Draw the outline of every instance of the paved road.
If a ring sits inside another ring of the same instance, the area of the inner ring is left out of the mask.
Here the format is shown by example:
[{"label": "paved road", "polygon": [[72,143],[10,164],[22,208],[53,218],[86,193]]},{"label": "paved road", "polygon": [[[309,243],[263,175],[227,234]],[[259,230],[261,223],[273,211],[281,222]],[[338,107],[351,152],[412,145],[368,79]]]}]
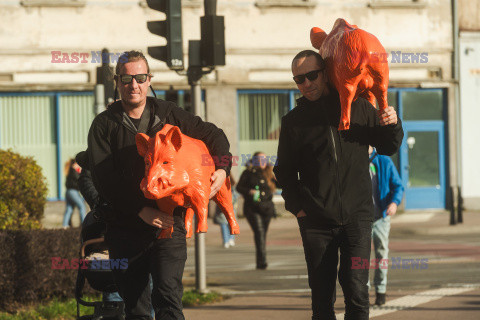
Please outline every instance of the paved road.
[{"label": "paved road", "polygon": [[[471,225],[448,226],[448,216],[444,213],[427,216],[423,221],[400,219],[398,223],[393,222],[390,250],[390,257],[405,259],[428,259],[424,269],[389,268],[389,280],[387,296],[388,304],[380,308],[371,307],[371,318],[376,319],[471,319],[480,319],[480,238]],[[186,310],[187,319],[232,319],[310,319],[310,298],[307,279],[307,273],[298,228],[294,219],[287,217],[273,220],[268,238],[268,255],[269,267],[266,271],[255,270],[253,240],[253,235],[244,220],[240,220],[242,234],[237,239],[237,246],[229,249],[222,249],[218,227],[212,224],[207,235],[207,278],[209,289],[228,294],[231,298],[220,303]],[[193,240],[189,240],[189,255],[185,275],[185,283],[186,287],[194,285],[194,261]],[[336,310],[338,319],[343,319],[344,308],[342,291],[338,284]],[[456,233],[450,232],[433,235],[426,234],[429,225],[433,227],[429,229],[456,228]],[[371,295],[371,302],[375,301],[373,289]],[[480,222],[476,213],[473,220]]]}]

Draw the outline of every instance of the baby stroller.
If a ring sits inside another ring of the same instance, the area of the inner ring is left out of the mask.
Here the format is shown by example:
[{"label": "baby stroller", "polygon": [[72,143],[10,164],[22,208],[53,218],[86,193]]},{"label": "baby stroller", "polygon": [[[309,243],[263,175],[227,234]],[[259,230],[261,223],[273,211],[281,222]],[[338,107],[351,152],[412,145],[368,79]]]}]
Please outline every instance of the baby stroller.
[{"label": "baby stroller", "polygon": [[[102,265],[102,260],[109,260],[107,245],[105,244],[103,235],[106,227],[104,221],[96,215],[96,211],[92,211],[87,214],[82,225],[81,240],[80,259],[90,261],[84,264],[81,262],[78,270],[75,291],[75,296],[77,303],[77,320],[125,320],[123,301],[97,301],[91,302],[85,301],[82,297],[82,293],[86,280],[93,289],[102,292],[116,292],[117,288],[114,282],[112,270],[107,268],[97,268]],[[91,315],[80,316],[80,305],[94,307],[94,313]],[[94,262],[95,266],[92,263],[93,260],[98,260]]]}]

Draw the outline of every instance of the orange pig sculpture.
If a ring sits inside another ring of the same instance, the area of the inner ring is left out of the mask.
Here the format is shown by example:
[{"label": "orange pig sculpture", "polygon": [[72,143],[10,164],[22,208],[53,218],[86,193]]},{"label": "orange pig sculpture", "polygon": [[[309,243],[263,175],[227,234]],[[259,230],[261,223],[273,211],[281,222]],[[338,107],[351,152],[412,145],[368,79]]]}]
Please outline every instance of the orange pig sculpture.
[{"label": "orange pig sculpture", "polygon": [[[211,182],[210,178],[215,169],[210,155],[211,165],[205,165],[205,155],[209,155],[208,149],[202,141],[183,135],[178,127],[167,124],[152,138],[142,133],[136,134],[136,143],[139,154],[144,157],[145,165],[145,176],[141,182],[140,187],[146,198],[155,200],[160,211],[173,215],[174,209],[178,206],[192,205],[187,210],[185,218],[185,227],[187,231],[187,238],[191,237],[193,232],[192,224],[193,214],[197,213],[198,221],[197,232],[207,232],[208,207]],[[228,176],[224,184],[213,199],[219,206],[223,212],[230,226],[230,234],[239,234],[239,227],[234,215],[230,181]],[[159,238],[171,238],[173,227],[161,231]]]},{"label": "orange pig sculpture", "polygon": [[339,93],[341,105],[341,117],[338,130],[348,130],[350,126],[350,119],[351,103],[360,96],[365,98],[375,107],[375,97],[381,110],[387,108],[387,93],[389,77],[389,72],[387,60],[387,54],[384,48],[375,36],[359,28],[355,25],[351,25],[343,19],[337,19],[331,31],[328,35],[321,29],[316,27],[311,29],[310,38],[311,42],[325,61],[329,79],[334,85]]}]

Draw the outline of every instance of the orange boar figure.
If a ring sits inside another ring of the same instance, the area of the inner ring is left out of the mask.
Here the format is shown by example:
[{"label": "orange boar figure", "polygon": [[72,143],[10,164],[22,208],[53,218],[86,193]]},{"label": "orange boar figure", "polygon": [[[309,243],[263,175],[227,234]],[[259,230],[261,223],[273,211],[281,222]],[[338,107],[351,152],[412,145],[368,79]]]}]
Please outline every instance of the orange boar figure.
[{"label": "orange boar figure", "polygon": [[[146,198],[155,200],[160,211],[173,215],[174,209],[178,206],[188,206],[185,218],[185,226],[187,233],[187,238],[191,237],[193,232],[192,223],[194,212],[196,212],[198,219],[197,233],[202,232],[207,232],[208,205],[211,188],[211,176],[215,169],[213,160],[205,144],[201,141],[182,134],[178,127],[167,124],[152,138],[142,133],[136,134],[136,143],[139,154],[144,157],[145,165],[145,176],[141,182],[140,187]],[[229,224],[231,234],[239,234],[239,227],[234,215],[230,180],[229,176],[213,199],[219,206],[223,212]],[[159,238],[171,238],[173,227],[161,231]],[[205,159],[206,155],[210,159]],[[205,165],[206,161],[210,165]]]},{"label": "orange boar figure", "polygon": [[311,42],[325,61],[329,79],[334,85],[339,93],[341,105],[341,117],[338,130],[348,130],[350,126],[351,103],[360,96],[366,99],[375,107],[375,97],[381,110],[387,108],[387,95],[389,72],[387,58],[388,56],[384,48],[375,36],[359,28],[355,25],[351,25],[343,19],[337,19],[330,34],[326,34],[322,29],[315,27],[311,29],[310,38]]}]

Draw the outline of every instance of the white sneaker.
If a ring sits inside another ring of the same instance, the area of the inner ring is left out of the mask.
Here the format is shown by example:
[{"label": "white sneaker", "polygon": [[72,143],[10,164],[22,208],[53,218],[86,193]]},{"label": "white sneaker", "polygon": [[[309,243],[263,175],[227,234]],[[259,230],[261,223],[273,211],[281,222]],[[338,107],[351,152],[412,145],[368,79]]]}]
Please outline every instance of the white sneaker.
[{"label": "white sneaker", "polygon": [[227,249],[230,247],[230,243],[228,242],[229,243],[224,243],[223,246],[226,250]]},{"label": "white sneaker", "polygon": [[230,239],[228,244],[232,247],[236,246],[235,245],[235,243],[234,239]]}]

